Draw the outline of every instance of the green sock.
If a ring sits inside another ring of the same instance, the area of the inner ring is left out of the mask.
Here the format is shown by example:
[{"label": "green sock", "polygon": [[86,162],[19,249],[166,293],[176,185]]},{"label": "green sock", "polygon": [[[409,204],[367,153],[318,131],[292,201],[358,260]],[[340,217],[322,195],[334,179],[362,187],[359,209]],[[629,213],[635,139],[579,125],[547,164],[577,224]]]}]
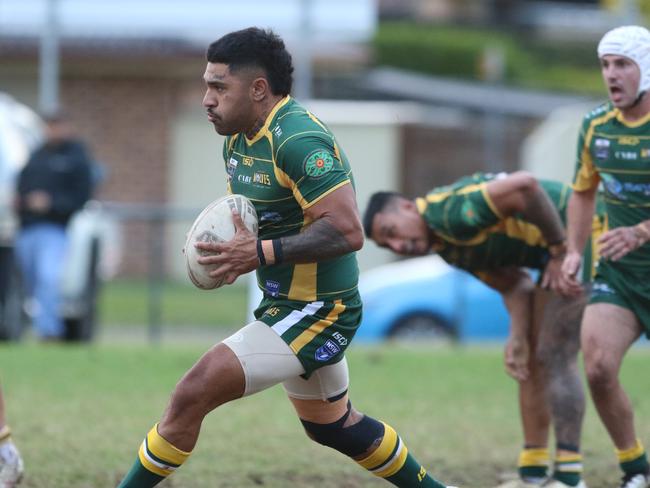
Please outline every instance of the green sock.
[{"label": "green sock", "polygon": [[157,423],[149,432],[142,443],[138,453],[138,457],[130,470],[117,488],[150,488],[155,486],[182,465],[185,460],[189,457],[190,452],[185,452],[178,449],[166,440],[157,432]]},{"label": "green sock", "polygon": [[581,482],[582,466],[582,457],[580,453],[576,452],[571,454],[565,455],[557,456],[555,460],[553,479],[554,479],[570,486],[576,486]]},{"label": "green sock", "polygon": [[146,488],[155,486],[161,481],[165,479],[165,477],[156,474],[146,469],[142,464],[139,458],[137,458],[130,470],[118,486],[118,488]]},{"label": "green sock", "polygon": [[650,464],[649,466],[647,455],[642,444],[637,440],[636,446],[630,449],[624,450],[616,450],[616,451],[620,466],[624,473],[629,474],[637,474],[639,473],[647,475],[650,470]]},{"label": "green sock", "polygon": [[545,447],[524,447],[519,455],[518,464],[518,473],[520,478],[525,481],[534,482],[544,480],[547,476],[547,472],[550,461],[549,450]]},{"label": "green sock", "polygon": [[446,488],[446,486],[429,476],[425,468],[411,455],[394,429],[388,425],[384,423],[384,435],[380,444],[374,452],[366,458],[358,461],[360,465],[377,476],[385,479],[399,488]]}]

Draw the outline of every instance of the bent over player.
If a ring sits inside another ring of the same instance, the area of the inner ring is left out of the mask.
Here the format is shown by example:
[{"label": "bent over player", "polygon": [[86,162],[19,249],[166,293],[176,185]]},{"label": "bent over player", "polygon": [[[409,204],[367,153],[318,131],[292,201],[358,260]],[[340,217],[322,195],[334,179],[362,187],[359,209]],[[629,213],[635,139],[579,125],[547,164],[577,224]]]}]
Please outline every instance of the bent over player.
[{"label": "bent over player", "polygon": [[[549,487],[583,486],[581,475],[580,433],[585,405],[576,359],[579,348],[579,327],[584,301],[583,297],[567,299],[535,287],[526,268],[538,269],[544,273],[541,284],[545,288],[557,282],[564,251],[564,227],[561,219],[571,189],[557,182],[537,181],[528,173],[518,172],[510,175],[477,174],[463,178],[453,184],[433,189],[426,197],[410,200],[397,193],[382,192],[372,195],[364,216],[364,228],[367,236],[381,246],[403,255],[420,255],[436,252],[449,263],[472,273],[501,293],[511,319],[511,334],[506,345],[505,358],[506,370],[519,382],[519,404],[524,436],[524,448],[519,457],[519,478],[501,486],[512,488],[544,485]],[[548,435],[551,418],[555,429],[556,445],[554,472],[546,472],[549,462]],[[593,229],[598,230],[601,224],[595,219]],[[534,309],[545,310],[544,316],[535,313]],[[577,284],[571,291],[581,290]]]},{"label": "bent over player", "polygon": [[196,245],[213,255],[200,258],[199,263],[219,265],[213,273],[231,283],[241,274],[257,269],[258,282],[265,295],[255,313],[256,320],[208,351],[177,384],[163,417],[146,436],[135,464],[119,486],[133,488],[152,487],[179,467],[187,459],[196,443],[203,418],[219,405],[282,383],[309,437],[354,459],[365,469],[399,487],[441,487],[413,457],[396,431],[389,425],[354,410],[348,396],[348,368],[344,353],[360,322],[362,305],[357,289],[358,272],[355,251],[362,247],[363,233],[356,204],[349,163],[329,130],[314,116],[289,96],[293,69],[291,59],[281,39],[269,31],[252,28],[229,33],[209,46],[204,79],[208,89],[203,101],[209,119],[219,134],[227,135],[224,149],[229,191],[250,197],[259,217],[259,239],[247,231],[237,213],[233,217],[238,230],[232,242]]},{"label": "bent over player", "polygon": [[568,212],[568,251],[563,266],[562,288],[574,286],[583,247],[594,210],[594,201],[598,186],[602,183],[609,230],[598,242],[601,256],[590,299],[584,314],[581,339],[586,373],[594,405],[614,444],[623,475],[620,487],[625,488],[644,488],[650,485],[650,468],[646,452],[635,431],[632,405],[618,378],[624,355],[644,331],[650,337],[650,99],[647,92],[650,88],[650,31],[637,25],[615,28],[604,35],[597,48],[603,78],[611,99],[585,116],[578,142],[577,167]]}]

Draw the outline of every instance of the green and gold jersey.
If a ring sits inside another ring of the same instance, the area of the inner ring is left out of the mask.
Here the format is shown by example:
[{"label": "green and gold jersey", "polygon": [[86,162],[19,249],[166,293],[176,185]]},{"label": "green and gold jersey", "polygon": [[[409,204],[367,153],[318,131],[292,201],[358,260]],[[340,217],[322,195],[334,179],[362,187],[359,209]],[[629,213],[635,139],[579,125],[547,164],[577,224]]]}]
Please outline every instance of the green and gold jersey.
[{"label": "green and gold jersey", "polygon": [[[257,134],[250,141],[243,133],[226,138],[223,152],[226,165],[229,192],[244,195],[250,199],[256,208],[259,221],[259,238],[268,239],[297,234],[310,223],[303,212],[341,186],[353,183],[350,165],[329,129],[313,115],[288,95],[276,105]],[[267,296],[302,301],[324,300],[329,301],[356,293],[358,270],[355,252],[332,259],[315,263],[270,265],[260,267],[257,272],[258,284]]]},{"label": "green and gold jersey", "polygon": [[[503,175],[478,173],[461,179],[450,185],[434,189],[424,198],[415,199],[419,211],[434,234],[433,251],[439,254],[449,263],[466,270],[480,277],[483,272],[509,266],[525,267],[542,270],[549,258],[547,245],[538,227],[524,220],[521,216],[503,217],[495,207],[486,189],[488,182]],[[567,202],[571,192],[569,187],[558,182],[541,180],[540,184],[558,211],[563,222],[565,222]],[[594,231],[600,229],[602,222],[595,217],[594,222]],[[591,247],[587,251],[591,253]]]},{"label": "green and gold jersey", "polygon": [[[627,122],[619,111],[608,101],[585,116],[578,141],[576,170],[573,187],[577,191],[582,191],[596,187],[601,181],[609,228],[635,225],[644,220],[650,219],[650,114],[635,122]],[[635,266],[642,265],[647,266],[650,262],[650,242],[622,258],[618,263]]]}]

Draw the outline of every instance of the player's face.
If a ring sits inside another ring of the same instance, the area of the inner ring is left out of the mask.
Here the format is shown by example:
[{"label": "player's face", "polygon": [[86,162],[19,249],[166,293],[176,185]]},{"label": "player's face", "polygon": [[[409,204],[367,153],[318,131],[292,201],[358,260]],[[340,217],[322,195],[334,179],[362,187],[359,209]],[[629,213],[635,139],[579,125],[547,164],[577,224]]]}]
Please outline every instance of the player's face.
[{"label": "player's face", "polygon": [[246,70],[236,74],[231,73],[228,65],[220,63],[208,63],[203,77],[207,88],[203,101],[203,105],[206,109],[208,119],[214,126],[216,131],[222,135],[230,135],[241,132],[246,132],[255,123],[256,117],[254,113],[250,93],[250,77],[246,76]]},{"label": "player's face", "polygon": [[640,70],[636,63],[627,57],[615,55],[605,55],[600,59],[602,75],[609,93],[609,97],[614,106],[620,109],[624,109],[632,106],[636,100],[640,81]]},{"label": "player's face", "polygon": [[430,251],[429,231],[425,221],[420,215],[414,202],[409,200],[402,200],[397,209],[392,209],[377,213],[373,219],[371,237],[379,246],[389,248],[394,252],[403,255],[425,255]]}]

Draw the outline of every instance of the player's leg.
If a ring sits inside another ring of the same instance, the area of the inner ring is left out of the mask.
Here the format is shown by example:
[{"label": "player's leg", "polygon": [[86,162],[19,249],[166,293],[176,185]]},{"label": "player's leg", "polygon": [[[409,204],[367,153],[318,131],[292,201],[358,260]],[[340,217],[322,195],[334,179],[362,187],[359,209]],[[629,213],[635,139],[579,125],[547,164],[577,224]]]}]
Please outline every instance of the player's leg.
[{"label": "player's leg", "polygon": [[12,440],[11,435],[11,431],[6,422],[4,401],[2,391],[0,389],[0,488],[11,488],[17,485],[20,481],[23,475],[23,462],[19,452]]},{"label": "player's leg", "polygon": [[497,488],[533,488],[539,486],[547,479],[550,460],[549,451],[547,446],[551,420],[549,407],[546,398],[546,380],[544,376],[544,371],[538,357],[535,353],[539,338],[541,323],[540,317],[545,305],[548,294],[540,289],[536,289],[532,305],[533,309],[532,320],[528,337],[529,358],[528,365],[529,374],[526,380],[518,382],[518,390],[519,408],[524,440],[524,445],[518,456],[518,478],[506,481]]},{"label": "player's leg", "polygon": [[186,373],[176,386],[161,421],[152,428],[141,445],[136,461],[131,470],[119,486],[123,488],[147,488],[155,485],[179,467],[189,456],[197,440],[202,421],[208,413],[224,403],[261,390],[304,372],[302,365],[284,342],[263,323],[253,322],[211,349]]},{"label": "player's leg", "polygon": [[580,451],[581,430],[585,408],[585,399],[577,361],[580,344],[580,325],[587,298],[586,293],[576,298],[565,298],[551,293],[545,306],[537,351],[537,355],[546,373],[547,383],[547,402],[550,406],[556,441],[556,451],[552,479],[558,481],[555,485],[559,488],[566,486],[577,486],[581,484],[582,458]]},{"label": "player's leg", "polygon": [[[634,425],[634,412],[630,401],[619,380],[619,373],[623,358],[629,348],[641,334],[641,327],[637,318],[629,309],[610,303],[593,303],[587,306],[582,325],[582,344],[586,375],[588,380],[592,398],[601,419],[615,445],[620,465],[626,477],[631,479],[637,475],[647,476],[649,468],[646,452],[636,436]],[[631,486],[646,487],[645,483]]]},{"label": "player's leg", "polygon": [[318,369],[307,379],[300,377],[293,378],[284,382],[284,386],[309,437],[320,444],[333,448],[356,461],[359,465],[396,486],[404,488],[416,487],[425,488],[445,488],[443,484],[428,475],[424,467],[413,457],[400,437],[390,425],[374,419],[355,410],[348,399],[347,390],[349,384],[347,362],[343,359],[337,363]]}]

